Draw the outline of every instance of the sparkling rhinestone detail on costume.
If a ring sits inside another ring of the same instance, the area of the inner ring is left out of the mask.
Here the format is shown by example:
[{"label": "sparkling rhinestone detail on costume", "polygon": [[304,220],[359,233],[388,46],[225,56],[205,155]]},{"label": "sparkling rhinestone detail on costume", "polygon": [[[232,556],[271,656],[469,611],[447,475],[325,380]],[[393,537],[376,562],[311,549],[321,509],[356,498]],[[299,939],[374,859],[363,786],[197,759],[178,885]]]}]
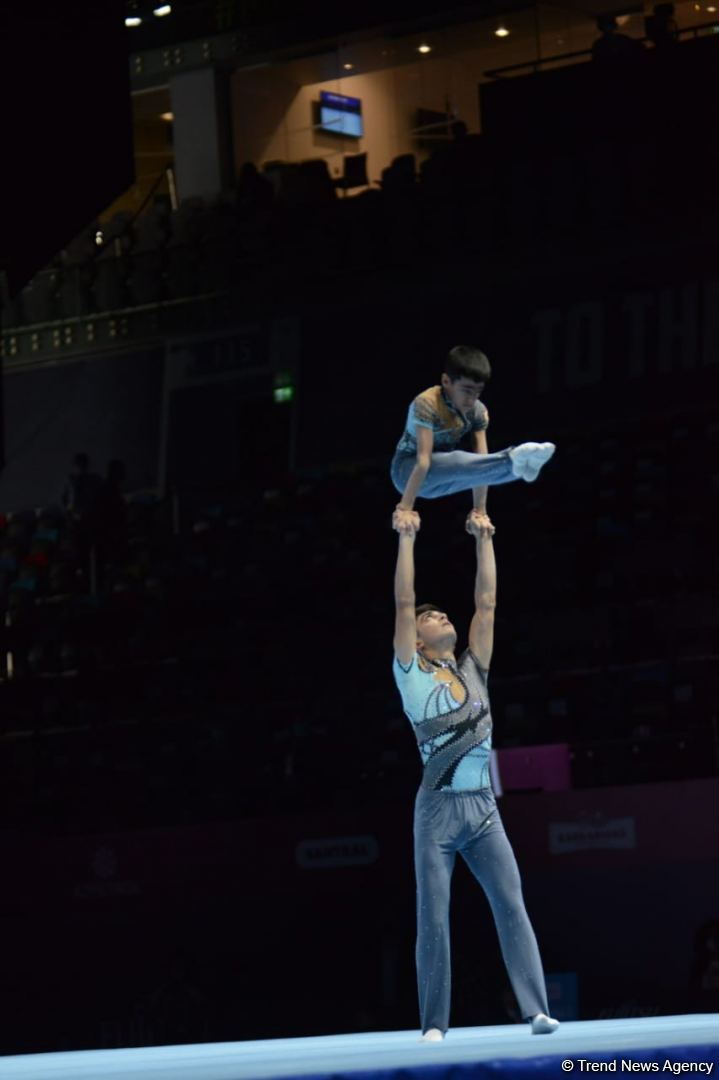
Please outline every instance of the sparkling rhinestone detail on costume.
[{"label": "sparkling rhinestone detail on costume", "polygon": [[489,786],[489,759],[491,751],[492,722],[486,688],[486,675],[468,649],[456,665],[447,661],[436,662],[433,666],[450,669],[464,690],[464,699],[460,704],[453,700],[448,683],[442,681],[430,691],[425,702],[424,717],[418,721],[411,717],[424,767],[422,786],[434,790],[453,790],[456,773],[462,763],[469,758],[479,758],[481,777],[477,787]]}]

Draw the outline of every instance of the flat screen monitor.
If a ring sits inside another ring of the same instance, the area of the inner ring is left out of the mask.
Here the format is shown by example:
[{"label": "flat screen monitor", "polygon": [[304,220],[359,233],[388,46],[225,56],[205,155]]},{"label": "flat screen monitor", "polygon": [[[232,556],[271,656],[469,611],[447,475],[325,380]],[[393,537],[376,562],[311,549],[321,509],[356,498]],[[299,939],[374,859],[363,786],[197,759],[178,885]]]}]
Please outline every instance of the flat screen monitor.
[{"label": "flat screen monitor", "polygon": [[319,128],[324,131],[352,138],[359,138],[363,136],[363,125],[360,99],[320,90],[319,117]]}]

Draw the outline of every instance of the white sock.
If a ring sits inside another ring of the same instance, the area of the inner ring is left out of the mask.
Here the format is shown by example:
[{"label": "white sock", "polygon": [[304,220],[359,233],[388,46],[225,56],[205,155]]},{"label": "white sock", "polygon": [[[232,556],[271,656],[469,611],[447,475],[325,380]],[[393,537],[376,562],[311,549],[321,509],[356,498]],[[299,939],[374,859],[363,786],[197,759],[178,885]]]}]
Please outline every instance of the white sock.
[{"label": "white sock", "polygon": [[531,442],[526,442],[510,450],[509,455],[512,462],[512,470],[514,475],[529,482],[535,481],[541,468],[553,455],[556,449],[555,444],[548,442],[541,443]]},{"label": "white sock", "polygon": [[555,453],[556,447],[552,442],[543,442],[536,444],[528,444],[534,446],[534,452],[532,456],[532,464],[541,466],[547,462]]},{"label": "white sock", "polygon": [[431,1028],[421,1036],[421,1041],[426,1042],[436,1042],[443,1041],[444,1037],[443,1033],[439,1029]]},{"label": "white sock", "polygon": [[509,456],[512,463],[512,471],[515,476],[523,479],[526,466],[531,457],[531,453],[530,444],[521,444],[509,450]]}]

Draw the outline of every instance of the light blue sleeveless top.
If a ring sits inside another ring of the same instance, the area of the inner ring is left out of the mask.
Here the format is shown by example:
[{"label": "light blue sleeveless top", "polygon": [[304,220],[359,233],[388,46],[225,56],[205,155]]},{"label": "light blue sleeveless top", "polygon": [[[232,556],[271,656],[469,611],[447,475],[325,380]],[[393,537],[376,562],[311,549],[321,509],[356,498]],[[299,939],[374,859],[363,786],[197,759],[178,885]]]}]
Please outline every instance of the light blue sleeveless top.
[{"label": "light blue sleeveless top", "polygon": [[417,652],[406,669],[394,656],[393,674],[402,699],[404,710],[413,727],[423,764],[422,787],[432,790],[467,791],[491,787],[489,768],[492,724],[487,686],[488,673],[480,664],[468,648],[455,666],[450,662],[438,662],[438,666],[450,667],[466,691],[463,702],[456,701],[447,682],[437,678],[434,670],[425,671],[420,665]]}]

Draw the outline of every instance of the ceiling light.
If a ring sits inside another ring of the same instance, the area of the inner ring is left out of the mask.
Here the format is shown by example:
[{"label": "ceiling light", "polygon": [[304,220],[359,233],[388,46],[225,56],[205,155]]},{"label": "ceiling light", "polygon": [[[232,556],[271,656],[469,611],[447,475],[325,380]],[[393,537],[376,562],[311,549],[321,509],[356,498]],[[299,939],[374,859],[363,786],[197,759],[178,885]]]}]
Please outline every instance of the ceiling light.
[{"label": "ceiling light", "polygon": [[142,19],[137,16],[129,16],[125,18],[125,27],[132,28],[141,25]]},{"label": "ceiling light", "polygon": [[495,36],[502,38],[508,36],[510,32],[505,26],[501,25],[494,31]]},{"label": "ceiling light", "polygon": [[343,65],[343,69],[349,71],[354,69],[354,65],[351,63],[346,63]]},{"label": "ceiling light", "polygon": [[174,121],[174,113],[170,111],[159,114],[159,118],[165,121],[170,122]]},{"label": "ceiling light", "polygon": [[163,4],[153,8],[153,14],[157,17],[163,17],[168,15],[172,13],[172,8],[170,4]]},{"label": "ceiling light", "polygon": [[418,49],[416,50],[422,54],[428,54],[431,50],[431,46],[427,44],[422,44],[418,46]]},{"label": "ceiling light", "polygon": [[707,12],[714,13],[717,11],[716,6],[712,5],[706,7]]}]

